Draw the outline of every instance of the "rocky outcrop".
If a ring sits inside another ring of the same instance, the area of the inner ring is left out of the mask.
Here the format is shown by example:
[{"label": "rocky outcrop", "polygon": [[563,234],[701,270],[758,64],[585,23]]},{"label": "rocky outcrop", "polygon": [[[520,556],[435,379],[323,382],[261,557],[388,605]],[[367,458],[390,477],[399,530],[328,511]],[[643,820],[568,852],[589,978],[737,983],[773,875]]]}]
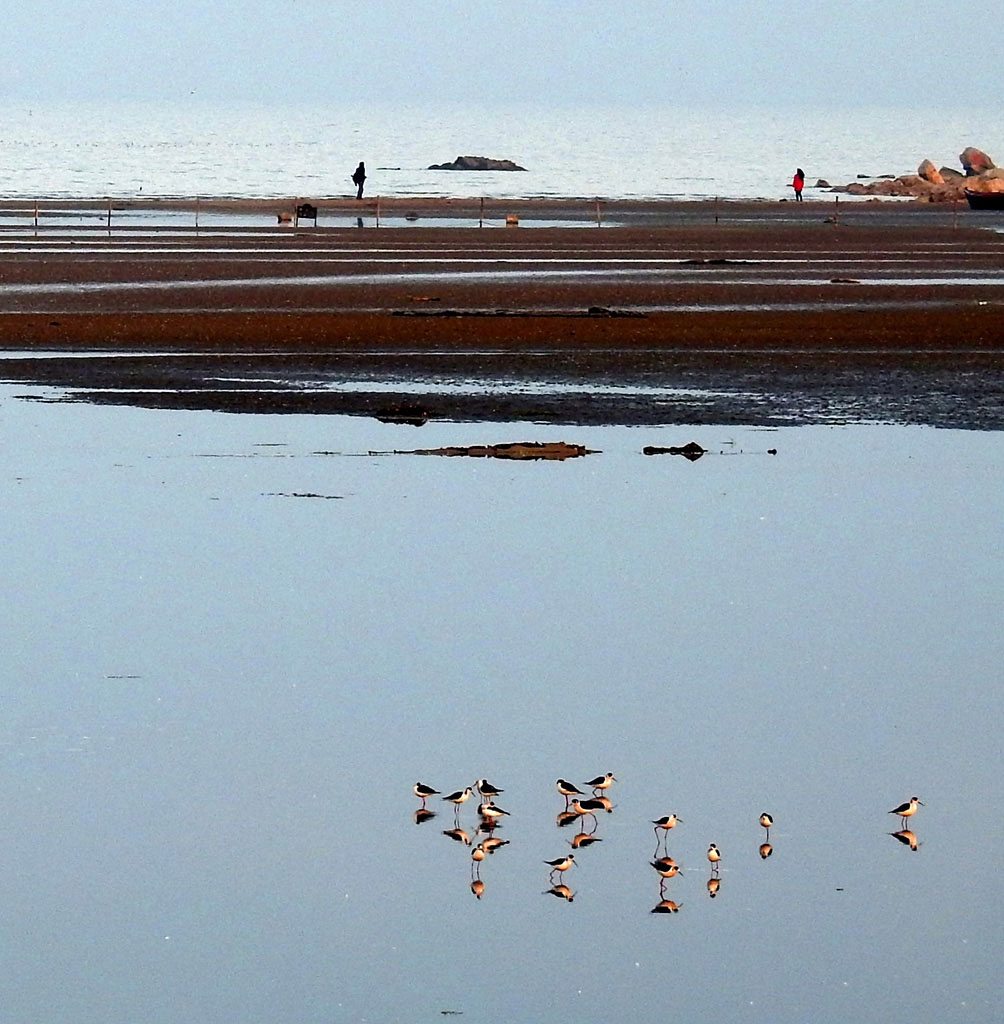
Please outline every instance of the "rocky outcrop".
[{"label": "rocky outcrop", "polygon": [[918,176],[924,180],[932,184],[939,185],[944,184],[944,178],[940,172],[929,159],[925,159],[918,167]]},{"label": "rocky outcrop", "polygon": [[458,156],[454,161],[446,163],[430,165],[428,169],[433,170],[486,171],[525,171],[526,169],[509,160],[502,160],[476,156]]},{"label": "rocky outcrop", "polygon": [[861,196],[914,198],[926,202],[951,202],[965,199],[965,190],[992,192],[1004,191],[1004,169],[997,168],[987,154],[973,147],[967,147],[960,156],[964,173],[948,167],[936,168],[930,160],[923,160],[916,175],[901,175],[894,178],[852,182],[844,186],[834,186],[831,191]]},{"label": "rocky outcrop", "polygon": [[995,167],[991,158],[984,152],[974,147],[968,147],[960,154],[959,159],[967,176],[978,175]]}]

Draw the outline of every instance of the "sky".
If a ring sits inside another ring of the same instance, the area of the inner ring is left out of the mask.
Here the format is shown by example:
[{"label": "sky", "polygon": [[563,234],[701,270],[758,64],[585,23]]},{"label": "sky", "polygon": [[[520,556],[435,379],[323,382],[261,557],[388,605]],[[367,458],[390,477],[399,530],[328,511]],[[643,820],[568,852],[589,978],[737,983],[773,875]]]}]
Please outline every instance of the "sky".
[{"label": "sky", "polygon": [[556,106],[586,103],[742,105],[922,105],[927,99],[987,102],[1004,87],[1004,30],[982,5],[916,0],[906,7],[883,0],[847,0],[839,5],[821,0],[494,0],[248,0],[22,0],[7,9],[0,51],[0,98],[37,104],[70,100],[193,100],[277,104],[340,102],[546,102]]}]

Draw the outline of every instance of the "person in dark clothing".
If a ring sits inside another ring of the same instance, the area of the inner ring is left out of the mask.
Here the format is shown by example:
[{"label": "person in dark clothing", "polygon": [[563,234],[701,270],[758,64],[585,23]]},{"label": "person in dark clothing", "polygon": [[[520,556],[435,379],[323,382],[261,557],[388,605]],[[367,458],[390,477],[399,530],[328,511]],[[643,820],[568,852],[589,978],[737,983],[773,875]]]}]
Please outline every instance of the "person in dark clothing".
[{"label": "person in dark clothing", "polygon": [[360,162],[358,166],[352,175],[352,181],[357,187],[357,199],[361,200],[363,197],[363,192],[366,175],[364,163]]},{"label": "person in dark clothing", "polygon": [[804,171],[798,167],[792,181],[792,186],[794,190],[795,197],[795,201],[800,202],[802,201],[802,190],[804,186]]}]

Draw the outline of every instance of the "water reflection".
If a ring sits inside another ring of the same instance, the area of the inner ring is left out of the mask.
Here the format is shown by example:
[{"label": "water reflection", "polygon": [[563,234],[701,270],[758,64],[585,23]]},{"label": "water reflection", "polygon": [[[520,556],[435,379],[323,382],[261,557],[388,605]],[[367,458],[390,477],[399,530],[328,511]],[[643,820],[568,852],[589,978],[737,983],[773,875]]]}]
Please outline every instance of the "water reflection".
[{"label": "water reflection", "polygon": [[469,834],[460,827],[450,830],[444,830],[442,834],[447,837],[455,841],[460,842],[467,846],[471,846],[472,840]]},{"label": "water reflection", "polygon": [[912,831],[908,829],[903,830],[889,834],[899,842],[907,846],[913,851],[917,851],[921,845],[916,834]]},{"label": "water reflection", "polygon": [[761,859],[766,860],[773,854],[773,846],[767,842],[760,845],[758,852]]},{"label": "water reflection", "polygon": [[544,892],[545,895],[551,895],[562,899],[570,903],[574,900],[574,894],[567,885],[560,884],[552,887]]},{"label": "water reflection", "polygon": [[650,913],[671,914],[676,913],[681,909],[682,905],[668,899],[661,899],[659,903],[651,909]]}]

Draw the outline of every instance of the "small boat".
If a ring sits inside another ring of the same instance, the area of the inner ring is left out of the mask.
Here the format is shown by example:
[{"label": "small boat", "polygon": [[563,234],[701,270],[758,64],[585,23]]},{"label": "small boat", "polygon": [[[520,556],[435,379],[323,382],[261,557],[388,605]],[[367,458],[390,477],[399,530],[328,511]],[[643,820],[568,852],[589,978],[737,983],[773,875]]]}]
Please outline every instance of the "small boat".
[{"label": "small boat", "polygon": [[965,195],[968,201],[970,208],[974,210],[1004,210],[1004,192],[981,192],[965,189]]}]

